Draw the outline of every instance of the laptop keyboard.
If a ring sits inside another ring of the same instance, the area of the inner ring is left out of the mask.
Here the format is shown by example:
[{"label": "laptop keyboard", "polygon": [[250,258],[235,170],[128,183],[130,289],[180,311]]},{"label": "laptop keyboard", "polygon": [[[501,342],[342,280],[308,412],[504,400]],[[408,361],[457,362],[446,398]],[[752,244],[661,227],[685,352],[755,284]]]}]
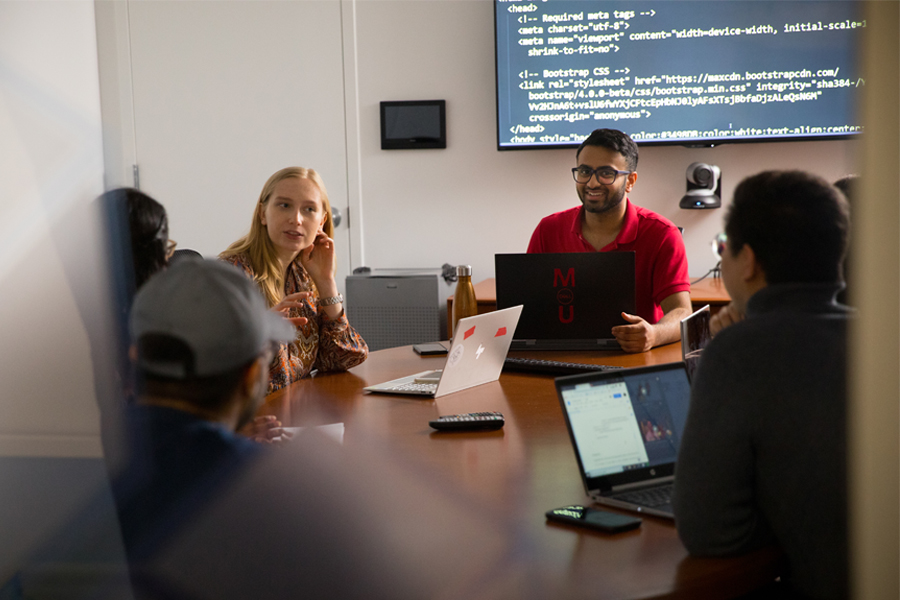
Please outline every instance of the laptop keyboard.
[{"label": "laptop keyboard", "polygon": [[526,358],[506,357],[504,364],[504,371],[524,372],[559,376],[621,369],[622,367],[615,366],[567,362]]},{"label": "laptop keyboard", "polygon": [[411,392],[436,393],[438,385],[437,383],[419,383],[412,382],[398,385],[389,388],[385,388],[385,391]]},{"label": "laptop keyboard", "polygon": [[611,498],[653,508],[671,504],[671,494],[673,487],[672,485],[666,485],[647,489],[625,492],[608,496]]}]

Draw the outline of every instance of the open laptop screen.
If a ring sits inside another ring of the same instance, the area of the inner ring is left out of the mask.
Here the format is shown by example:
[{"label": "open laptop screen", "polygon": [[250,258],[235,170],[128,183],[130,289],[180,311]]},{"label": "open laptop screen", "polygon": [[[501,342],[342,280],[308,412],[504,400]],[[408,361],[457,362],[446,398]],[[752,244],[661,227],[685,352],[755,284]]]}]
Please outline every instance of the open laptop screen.
[{"label": "open laptop screen", "polygon": [[[581,253],[495,254],[497,307],[504,308],[521,304],[524,306],[515,336],[516,340],[555,341],[571,341],[613,339],[612,327],[625,324],[621,312],[635,313],[635,252],[585,252]],[[576,349],[582,346],[559,344],[559,349]]]},{"label": "open laptop screen", "polygon": [[699,364],[701,353],[711,340],[710,325],[711,314],[709,304],[705,306],[680,321],[681,334],[682,354],[688,373],[689,379],[693,380],[694,374]]},{"label": "open laptop screen", "polygon": [[611,486],[643,479],[650,473],[654,476],[666,474],[655,471],[673,469],[689,406],[690,388],[682,362],[610,373],[581,375],[557,379],[557,386],[583,475],[588,481],[604,477]]}]

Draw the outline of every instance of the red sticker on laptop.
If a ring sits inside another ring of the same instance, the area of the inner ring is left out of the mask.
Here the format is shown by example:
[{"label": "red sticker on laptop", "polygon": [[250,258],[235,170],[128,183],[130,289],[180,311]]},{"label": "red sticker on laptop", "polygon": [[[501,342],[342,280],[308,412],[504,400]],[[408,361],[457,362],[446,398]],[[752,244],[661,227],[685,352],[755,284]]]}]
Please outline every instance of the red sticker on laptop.
[{"label": "red sticker on laptop", "polygon": [[505,327],[500,327],[494,337],[499,337],[503,336],[507,334],[507,328]]},{"label": "red sticker on laptop", "polygon": [[468,330],[464,332],[464,340],[469,338],[470,336],[474,334],[476,327],[475,325]]}]

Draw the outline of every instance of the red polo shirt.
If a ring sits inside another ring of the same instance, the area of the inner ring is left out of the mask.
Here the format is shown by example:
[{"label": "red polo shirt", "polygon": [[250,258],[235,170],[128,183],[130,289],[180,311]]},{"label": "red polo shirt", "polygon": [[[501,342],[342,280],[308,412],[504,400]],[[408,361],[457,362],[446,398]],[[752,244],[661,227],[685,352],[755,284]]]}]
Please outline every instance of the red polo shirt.
[{"label": "red polo shirt", "polygon": [[[624,224],[615,241],[600,250],[604,252],[613,251],[635,251],[635,286],[637,315],[652,324],[657,323],[664,314],[660,305],[665,298],[677,292],[690,291],[686,253],[682,237],[677,227],[668,220],[652,211],[636,206],[626,199],[627,203]],[[591,252],[596,250],[582,237],[581,222],[583,207],[580,206],[544,217],[535,230],[528,245],[527,253],[552,253]]]}]

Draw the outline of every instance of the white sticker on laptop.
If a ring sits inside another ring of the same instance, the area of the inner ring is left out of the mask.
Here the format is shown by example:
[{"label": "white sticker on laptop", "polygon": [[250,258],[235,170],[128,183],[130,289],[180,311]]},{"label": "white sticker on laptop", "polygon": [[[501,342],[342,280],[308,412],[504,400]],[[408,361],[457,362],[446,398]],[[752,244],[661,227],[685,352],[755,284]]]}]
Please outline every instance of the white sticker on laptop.
[{"label": "white sticker on laptop", "polygon": [[448,368],[452,368],[456,366],[462,358],[464,351],[464,346],[458,345],[452,352],[448,358],[447,365]]}]

